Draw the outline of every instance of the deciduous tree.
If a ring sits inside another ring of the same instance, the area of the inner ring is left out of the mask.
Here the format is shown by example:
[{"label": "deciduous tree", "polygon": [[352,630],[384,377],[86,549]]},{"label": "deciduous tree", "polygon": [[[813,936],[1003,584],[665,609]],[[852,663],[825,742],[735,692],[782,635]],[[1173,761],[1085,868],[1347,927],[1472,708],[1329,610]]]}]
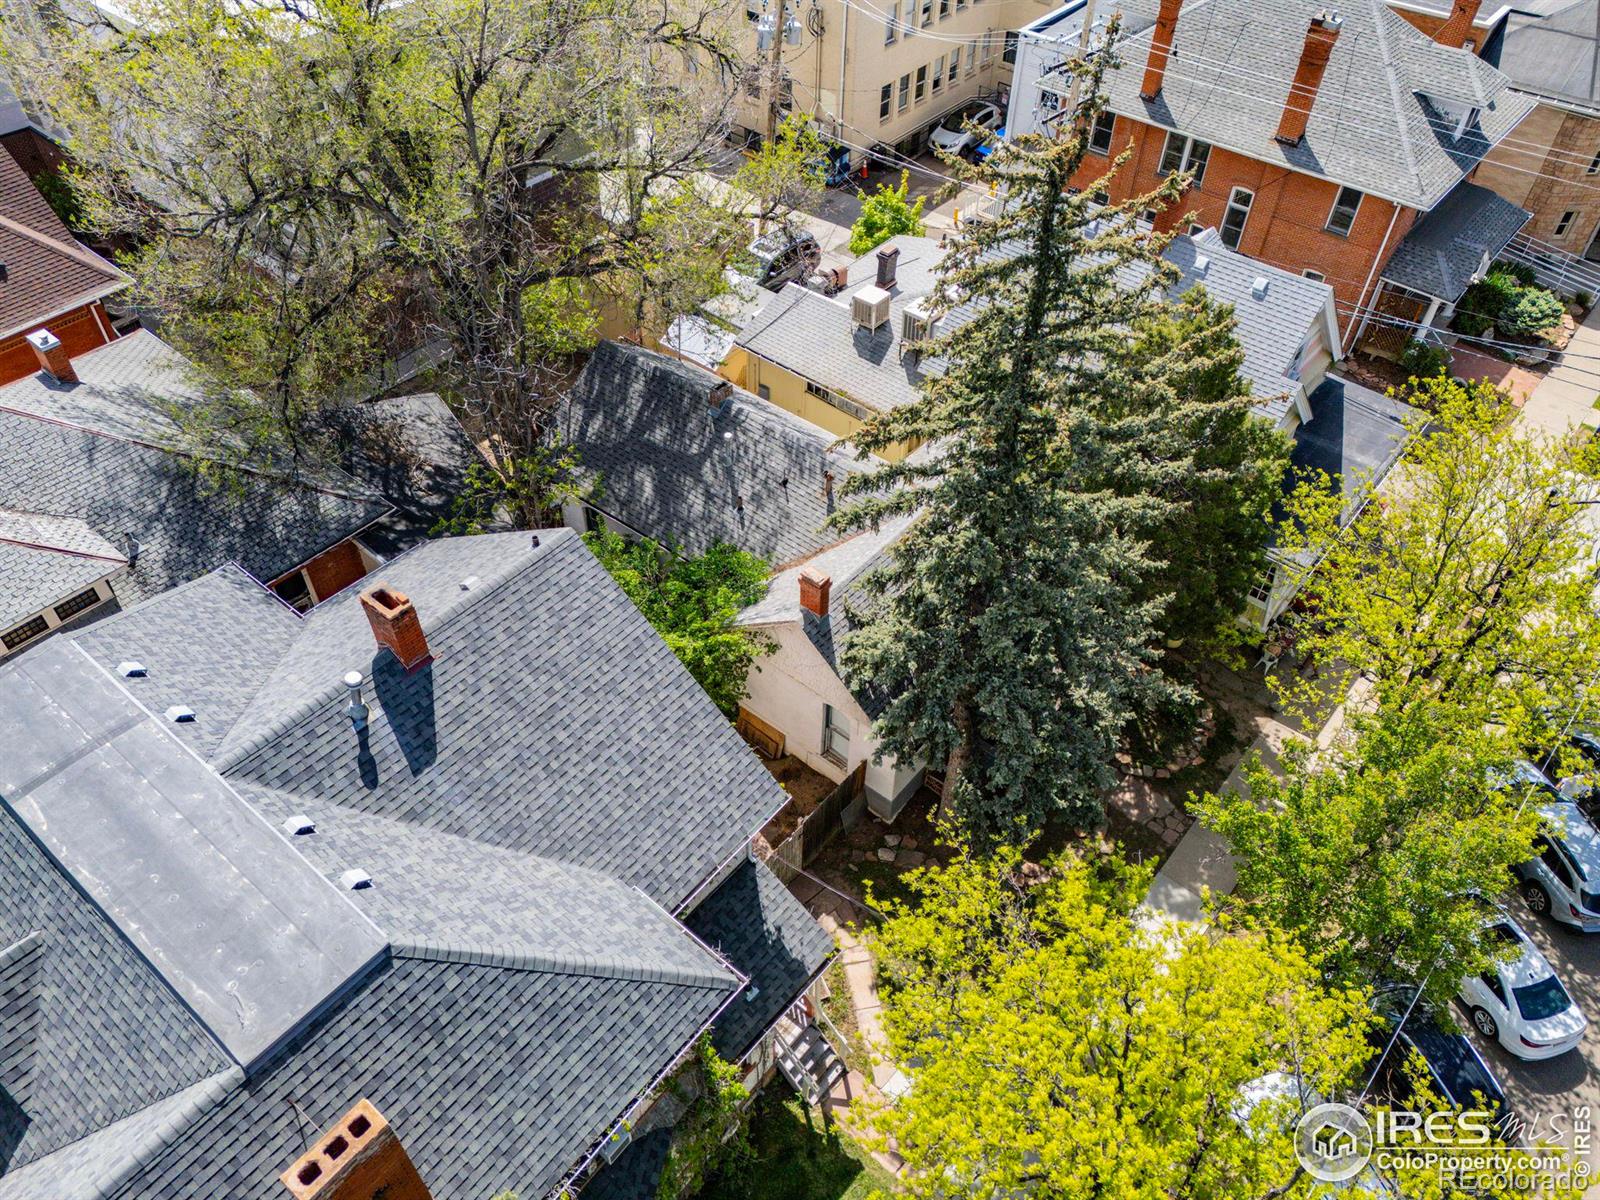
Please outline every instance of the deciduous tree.
[{"label": "deciduous tree", "polygon": [[918,197],[914,203],[908,199],[909,173],[903,170],[898,185],[883,183],[871,194],[857,193],[862,202],[860,214],[852,226],[849,249],[853,255],[862,255],[898,234],[921,235],[925,230],[921,219],[925,197]]}]

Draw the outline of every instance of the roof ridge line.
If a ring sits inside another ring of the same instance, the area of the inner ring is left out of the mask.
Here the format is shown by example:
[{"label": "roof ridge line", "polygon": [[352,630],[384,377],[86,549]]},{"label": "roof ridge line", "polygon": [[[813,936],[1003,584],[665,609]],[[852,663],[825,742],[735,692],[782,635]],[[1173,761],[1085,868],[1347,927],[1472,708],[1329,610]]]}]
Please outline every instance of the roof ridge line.
[{"label": "roof ridge line", "polygon": [[[207,762],[223,778],[263,750],[318,709],[336,701],[345,691],[342,679],[336,679],[320,691],[311,691],[303,700],[254,736],[236,746],[225,754],[219,753]],[[469,599],[455,608],[446,610],[446,615],[432,625],[432,631],[435,635],[449,628],[457,618],[500,590],[537,562],[537,558],[508,569],[482,587],[463,594]],[[363,578],[373,580],[383,569],[403,560],[425,547],[446,539],[427,539],[409,548]],[[269,685],[282,663],[281,658],[278,665],[257,691],[257,695]],[[549,544],[558,547],[573,539],[551,537]],[[544,532],[557,534],[571,532],[565,526]],[[349,593],[356,584],[351,584],[329,599]],[[304,636],[308,626],[303,624],[296,637]],[[362,670],[364,683],[370,676],[370,670]],[[525,536],[532,536],[534,531],[514,531]],[[505,534],[483,534],[470,536],[510,536]],[[244,720],[248,707],[238,720]],[[219,751],[226,743],[226,735]]]},{"label": "roof ridge line", "polygon": [[0,227],[71,258],[79,263],[106,275],[111,279],[126,283],[127,276],[100,256],[81,247],[69,245],[45,233],[12,218],[0,214]]},{"label": "roof ridge line", "polygon": [[127,559],[122,556],[110,556],[16,538],[10,537],[0,534],[0,542],[24,548],[60,554],[72,557],[94,559],[98,561],[127,563]]},{"label": "roof ridge line", "polygon": [[393,957],[459,963],[505,969],[612,979],[721,990],[736,990],[740,982],[736,976],[671,966],[652,966],[638,961],[604,956],[584,957],[511,950],[501,947],[433,942],[425,939],[404,939],[396,937],[389,944]]},{"label": "roof ridge line", "polygon": [[[1373,17],[1372,24],[1378,42],[1385,77],[1389,85],[1394,113],[1398,119],[1396,123],[1399,144],[1403,152],[1406,165],[1419,192],[1426,194],[1428,189],[1424,185],[1405,119],[1398,66],[1384,29],[1385,14],[1394,15],[1397,20],[1405,21],[1390,11],[1382,0],[1367,0]],[[1413,91],[1408,78],[1405,90]]]}]

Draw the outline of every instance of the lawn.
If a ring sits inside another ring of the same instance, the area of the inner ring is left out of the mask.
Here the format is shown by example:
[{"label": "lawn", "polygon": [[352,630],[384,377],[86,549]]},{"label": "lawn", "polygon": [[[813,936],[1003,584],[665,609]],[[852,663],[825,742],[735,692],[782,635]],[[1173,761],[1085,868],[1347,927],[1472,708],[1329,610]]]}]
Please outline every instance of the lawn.
[{"label": "lawn", "polygon": [[711,1181],[701,1193],[700,1200],[863,1200],[892,1190],[894,1178],[865,1151],[835,1129],[823,1130],[820,1114],[809,1113],[792,1091],[776,1080],[757,1097],[749,1133],[755,1159],[743,1170]]}]

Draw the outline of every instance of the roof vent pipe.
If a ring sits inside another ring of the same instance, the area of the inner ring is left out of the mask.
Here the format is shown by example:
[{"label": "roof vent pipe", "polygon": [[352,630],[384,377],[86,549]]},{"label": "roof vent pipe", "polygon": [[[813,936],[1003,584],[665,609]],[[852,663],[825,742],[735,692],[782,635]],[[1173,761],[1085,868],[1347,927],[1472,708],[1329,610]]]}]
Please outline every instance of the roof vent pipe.
[{"label": "roof vent pipe", "polygon": [[351,722],[353,729],[359,732],[368,726],[369,710],[363,700],[362,693],[363,676],[358,671],[349,671],[342,679],[348,692],[348,701],[344,711]]}]

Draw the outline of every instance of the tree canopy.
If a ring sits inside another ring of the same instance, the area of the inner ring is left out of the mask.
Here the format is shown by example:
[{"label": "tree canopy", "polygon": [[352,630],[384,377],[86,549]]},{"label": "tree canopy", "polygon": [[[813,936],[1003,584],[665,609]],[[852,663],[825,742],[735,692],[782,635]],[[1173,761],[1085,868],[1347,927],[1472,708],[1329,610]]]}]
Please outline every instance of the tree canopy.
[{"label": "tree canopy", "polygon": [[632,541],[604,527],[583,535],[587,545],[714,702],[731,718],[746,694],[747,675],[759,658],[773,649],[771,642],[756,632],[733,626],[738,612],[765,596],[769,570],[760,557],[719,542],[699,556],[688,556],[648,539]]},{"label": "tree canopy", "polygon": [[913,202],[909,200],[909,172],[902,171],[898,186],[882,182],[872,194],[857,193],[862,202],[860,214],[852,226],[849,249],[853,255],[862,255],[896,235],[921,235],[924,231],[921,216],[926,197],[919,197]]}]

